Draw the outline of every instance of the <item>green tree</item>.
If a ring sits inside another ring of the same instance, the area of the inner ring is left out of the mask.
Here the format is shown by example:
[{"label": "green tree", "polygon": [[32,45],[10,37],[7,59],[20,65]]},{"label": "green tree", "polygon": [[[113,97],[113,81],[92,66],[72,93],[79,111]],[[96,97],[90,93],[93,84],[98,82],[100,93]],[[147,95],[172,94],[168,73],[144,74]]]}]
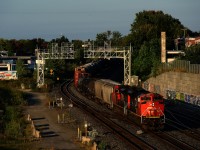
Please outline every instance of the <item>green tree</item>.
[{"label": "green tree", "polygon": [[18,59],[16,63],[16,68],[17,74],[19,79],[23,77],[27,76],[27,71],[24,65],[24,64],[23,60],[19,59]]},{"label": "green tree", "polygon": [[16,138],[20,136],[21,135],[20,128],[20,122],[16,120],[12,120],[6,124],[5,131],[4,133],[7,137],[15,139]]},{"label": "green tree", "polygon": [[61,43],[68,43],[69,42],[68,38],[62,35],[60,38],[53,39],[49,42],[54,43],[58,43],[59,46],[61,46]]},{"label": "green tree", "polygon": [[[171,15],[165,14],[161,11],[144,11],[136,14],[136,17],[134,21],[131,25],[131,34],[132,40],[131,42],[138,48],[140,48],[143,43],[146,42],[150,41],[151,39],[158,38],[160,39],[160,35],[162,31],[165,31],[167,36],[168,41],[172,41],[176,38],[178,37],[182,37],[184,34],[182,30],[181,29],[185,28],[180,22],[179,20],[172,17]],[[170,46],[169,49],[173,49],[174,48]]]},{"label": "green tree", "polygon": [[194,46],[192,46],[186,49],[185,51],[185,55],[180,58],[181,59],[185,60],[190,61],[191,64],[200,64],[200,44]]},{"label": "green tree", "polygon": [[5,50],[6,50],[7,40],[3,39],[0,38],[0,51]]},{"label": "green tree", "polygon": [[122,41],[121,43],[122,39],[122,34],[118,31],[113,31],[112,34],[111,40],[112,46],[114,46],[118,47],[122,46]]},{"label": "green tree", "polygon": [[[157,73],[155,73],[159,64],[161,55],[160,54],[160,48],[161,32],[165,30],[167,38],[166,44],[167,42],[167,49],[175,49],[174,40],[178,37],[182,37],[184,34],[182,30],[183,29],[185,28],[178,19],[173,18],[171,15],[165,14],[161,11],[144,11],[136,14],[136,17],[134,21],[131,25],[131,33],[125,37],[123,39],[124,43],[127,45],[131,43],[133,47],[133,53],[132,59],[133,57],[133,62],[132,66],[133,66],[132,72],[136,75],[138,75],[143,79],[147,78],[150,73],[151,75],[151,73],[155,75]],[[187,32],[190,32],[189,28]]]},{"label": "green tree", "polygon": [[135,72],[135,74],[138,74],[140,76],[147,76],[151,70],[152,64],[151,60],[151,56],[149,55],[150,51],[149,46],[148,48],[148,43],[144,43],[141,47],[141,49],[139,51],[139,55],[134,61],[133,69]]},{"label": "green tree", "polygon": [[104,46],[104,42],[107,41],[108,41],[108,37],[107,32],[103,32],[96,35],[96,40],[97,46]]},{"label": "green tree", "polygon": [[104,46],[104,42],[110,43],[110,41],[112,46],[117,46],[117,47],[121,46],[121,42],[122,34],[118,31],[113,31],[113,32],[109,30],[108,31],[100,33],[96,35],[96,40],[97,46]]},{"label": "green tree", "polygon": [[[58,77],[63,79],[67,77],[65,77],[66,72],[65,74],[66,70],[66,60],[62,59],[51,59],[49,60],[45,60],[45,68],[44,66],[45,72],[45,78],[50,78],[56,80]],[[52,73],[54,74],[49,74],[51,73],[50,70],[54,70],[53,71]]]},{"label": "green tree", "polygon": [[19,137],[21,133],[20,128],[20,123],[21,119],[19,118],[21,118],[19,109],[16,108],[16,106],[7,106],[5,110],[5,114],[3,118],[4,128],[5,126],[4,130],[4,134],[8,137],[11,138],[15,138]]},{"label": "green tree", "polygon": [[79,40],[72,40],[72,42],[74,45],[74,50],[77,50],[82,49],[83,41]]}]

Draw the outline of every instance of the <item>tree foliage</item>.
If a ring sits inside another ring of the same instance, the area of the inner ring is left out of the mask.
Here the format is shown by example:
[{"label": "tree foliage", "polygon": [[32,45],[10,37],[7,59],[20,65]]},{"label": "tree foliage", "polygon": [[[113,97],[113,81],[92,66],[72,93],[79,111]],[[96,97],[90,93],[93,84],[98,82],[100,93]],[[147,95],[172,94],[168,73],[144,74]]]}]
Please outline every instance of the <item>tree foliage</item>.
[{"label": "tree foliage", "polygon": [[43,39],[37,38],[39,39],[25,40],[18,40],[14,39],[8,40],[4,39],[0,39],[0,51],[5,50],[3,51],[8,51],[8,55],[11,56],[15,56],[13,55],[20,56],[27,56],[32,55],[32,57],[35,53],[35,49],[38,48],[46,48],[47,44],[44,39]]},{"label": "tree foliage", "polygon": [[104,42],[109,40],[109,39],[108,35],[109,31],[105,32],[99,33],[96,35],[96,42],[98,46],[104,46]]},{"label": "tree foliage", "polygon": [[200,64],[200,44],[194,46],[192,46],[186,49],[185,50],[185,55],[180,58],[184,60],[190,61],[191,64]]},{"label": "tree foliage", "polygon": [[3,110],[4,110],[4,114],[2,118],[3,119],[1,123],[2,123],[1,128],[2,126],[1,130],[7,138],[14,138],[14,139],[22,135],[22,130],[19,129],[24,126],[24,122],[22,116],[22,110],[20,106],[22,106],[25,104],[25,100],[27,97],[27,95],[17,90],[10,87],[8,87],[9,84],[7,84],[7,88],[1,82],[0,87],[0,96],[1,94],[0,101],[0,109]]},{"label": "tree foliage", "polygon": [[161,51],[161,47],[160,43],[161,39],[161,33],[162,31],[166,32],[167,45],[167,49],[174,49],[175,45],[174,44],[174,39],[178,37],[180,37],[184,34],[182,30],[182,29],[186,28],[180,23],[180,21],[167,14],[165,14],[161,11],[144,11],[136,14],[136,17],[134,21],[131,25],[131,33],[125,38],[126,42],[131,43],[132,43],[133,49],[133,62],[132,66],[133,66],[132,72],[136,75],[138,75],[143,79],[145,79],[149,74],[154,73],[155,73],[156,69],[157,68],[160,61]]},{"label": "tree foliage", "polygon": [[[135,20],[131,25],[131,36],[132,38],[130,42],[137,48],[140,48],[143,43],[151,40],[156,38],[160,39],[161,33],[163,31],[167,32],[166,33],[168,42],[166,43],[171,43],[174,39],[178,37],[183,36],[184,33],[182,32],[184,31],[180,30],[186,28],[181,24],[179,20],[172,17],[171,15],[165,14],[161,11],[144,11],[136,14],[136,16]],[[171,45],[168,45],[169,49],[172,49]]]},{"label": "tree foliage", "polygon": [[54,43],[58,43],[60,47],[62,42],[63,43],[69,42],[68,38],[62,35],[60,38],[53,39],[49,42]]},{"label": "tree foliage", "polygon": [[27,69],[24,65],[24,64],[23,60],[19,59],[20,60],[17,60],[16,64],[16,68],[17,74],[19,79],[25,77],[27,74]]},{"label": "tree foliage", "polygon": [[137,51],[132,55],[136,54],[133,59],[133,73],[138,75],[143,79],[145,79],[152,71],[152,69],[156,69],[157,65],[160,61],[160,54],[158,44],[159,46],[159,41],[156,39],[152,39],[151,41],[147,42],[144,43],[141,47],[138,52],[137,54]]},{"label": "tree foliage", "polygon": [[113,31],[113,32],[109,30],[108,31],[100,33],[99,32],[96,36],[96,42],[98,46],[104,46],[104,42],[109,43],[107,42],[111,43],[111,45],[115,47],[116,46],[121,46],[122,34],[118,31]]}]

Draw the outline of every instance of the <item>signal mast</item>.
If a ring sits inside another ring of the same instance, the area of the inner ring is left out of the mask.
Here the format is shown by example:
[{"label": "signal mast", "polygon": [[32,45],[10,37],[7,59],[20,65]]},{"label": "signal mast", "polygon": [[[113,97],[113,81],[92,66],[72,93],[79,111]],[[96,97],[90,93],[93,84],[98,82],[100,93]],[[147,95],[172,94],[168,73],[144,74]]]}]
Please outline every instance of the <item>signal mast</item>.
[{"label": "signal mast", "polygon": [[[63,42],[59,48],[58,43],[52,43],[49,45],[47,50],[42,50],[37,48],[36,50],[37,56],[36,65],[37,63],[37,85],[38,87],[42,87],[44,84],[44,70],[45,60],[48,59],[74,59],[74,45],[70,43],[65,43]],[[50,73],[53,73],[53,71],[54,70],[50,69]]]}]

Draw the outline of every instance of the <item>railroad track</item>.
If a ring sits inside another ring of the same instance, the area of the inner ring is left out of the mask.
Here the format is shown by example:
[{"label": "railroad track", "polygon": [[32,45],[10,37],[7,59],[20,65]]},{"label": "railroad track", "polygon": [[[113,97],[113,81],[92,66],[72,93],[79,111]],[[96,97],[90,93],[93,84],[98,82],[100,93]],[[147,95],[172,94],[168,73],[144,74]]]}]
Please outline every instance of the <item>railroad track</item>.
[{"label": "railroad track", "polygon": [[[173,120],[171,119],[166,118],[166,124],[172,128],[178,130],[182,133],[183,133],[188,136],[197,140],[200,141],[200,134],[199,130],[195,129],[194,126],[198,127],[199,125],[199,120],[195,118],[194,117],[191,121],[191,116],[189,116],[185,117],[184,114],[183,114],[179,112],[175,112],[167,111],[176,116],[173,116]],[[191,127],[190,127],[187,125],[185,125],[185,121],[186,122],[194,125]]]},{"label": "railroad track", "polygon": [[193,141],[196,140],[197,142],[200,141],[200,135],[198,130],[194,129],[192,129],[182,124],[169,119],[166,119],[166,125],[170,127],[170,128],[175,130],[179,132],[181,133],[179,134],[183,134],[189,138]]},{"label": "railroad track", "polygon": [[116,123],[110,119],[109,115],[102,115],[105,113],[103,113],[92,106],[89,105],[84,101],[72,93],[74,92],[70,90],[71,82],[69,82],[67,83],[62,85],[61,90],[67,98],[71,100],[73,104],[88,114],[92,115],[92,116],[103,124],[118,136],[121,140],[125,141],[129,146],[130,144],[130,149],[140,149],[151,150],[156,149],[155,147],[142,140],[138,137],[126,129]]},{"label": "railroad track", "polygon": [[[164,143],[175,149],[188,150],[192,150],[197,149],[199,148],[195,147],[189,143],[189,144],[183,141],[185,140],[181,140],[176,137],[171,135],[164,131],[147,131],[147,133],[153,136],[159,141]],[[185,134],[189,138],[196,139],[194,140],[200,141],[200,134],[198,130],[192,129],[187,127],[180,123],[170,120],[166,118],[167,123],[165,123],[169,126],[168,122],[172,122],[174,123],[170,124],[175,130],[180,131],[181,134]],[[129,113],[131,116],[131,117],[129,116],[127,120],[126,118],[126,122],[129,124],[138,125],[137,123],[133,123],[136,121],[133,118],[133,114],[132,116],[130,111]],[[121,108],[120,106],[119,109],[123,110],[122,106]],[[120,115],[119,113],[118,115]]]},{"label": "railroad track", "polygon": [[199,114],[197,115],[194,114],[190,112],[190,114],[188,111],[180,110],[169,110],[168,108],[167,112],[171,115],[173,115],[177,118],[179,118],[183,120],[188,120],[186,121],[190,122],[190,125],[192,123],[197,126],[200,126],[200,121],[199,116],[200,118]]},{"label": "railroad track", "polygon": [[[145,132],[148,132],[146,133],[156,138],[158,141],[163,143],[163,145],[170,145],[168,146],[175,149],[186,150],[195,150],[197,149],[189,144],[185,143],[185,142],[178,139],[178,138],[171,135],[164,131],[151,131],[149,130]],[[180,130],[180,131],[188,136],[189,136],[196,139],[196,140],[200,140],[199,137],[200,137],[199,135],[194,133],[195,132],[190,132],[182,130],[178,129],[180,128],[175,128],[179,130]],[[129,116],[129,120],[125,120],[130,124],[134,124],[135,126],[134,120],[132,120]]]},{"label": "railroad track", "polygon": [[166,143],[172,144],[173,147],[177,149],[184,150],[196,150],[196,148],[192,146],[187,143],[183,142],[185,141],[180,140],[177,138],[173,136],[172,136],[166,132],[160,132],[156,133],[156,131],[154,134],[160,137],[160,139],[161,137],[163,141],[166,141]]},{"label": "railroad track", "polygon": [[[145,140],[138,137],[132,133],[127,129],[126,129],[119,125],[114,121],[113,120],[113,116],[105,111],[102,113],[102,110],[99,110],[95,108],[91,105],[91,106],[82,98],[77,97],[76,94],[72,94],[75,92],[70,88],[71,84],[70,82],[62,86],[62,92],[65,93],[65,96],[72,101],[73,104],[84,111],[88,114],[92,115],[92,116],[103,124],[119,137],[122,140],[127,142],[132,148],[133,149],[159,149],[145,141]],[[175,137],[170,135],[165,132],[153,132],[151,133],[147,133],[148,135],[152,134],[157,141],[159,141],[163,143],[163,145],[167,145],[166,144],[173,149],[177,149],[190,150],[196,149],[194,147],[188,144],[183,141],[179,140]],[[130,123],[127,123],[131,125],[131,120],[127,119],[122,119]],[[106,118],[105,115],[104,115],[101,114],[105,114],[106,114]],[[117,117],[119,115],[118,113]]]}]

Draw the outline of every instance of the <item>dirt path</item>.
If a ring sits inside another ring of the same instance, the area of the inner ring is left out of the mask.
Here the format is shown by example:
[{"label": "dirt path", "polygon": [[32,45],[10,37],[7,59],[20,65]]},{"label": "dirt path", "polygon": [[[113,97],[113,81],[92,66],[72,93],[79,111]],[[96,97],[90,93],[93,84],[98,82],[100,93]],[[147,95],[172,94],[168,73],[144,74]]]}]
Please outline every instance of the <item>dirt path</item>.
[{"label": "dirt path", "polygon": [[42,138],[40,139],[42,140],[37,141],[35,146],[39,149],[60,149],[65,150],[63,149],[70,150],[79,150],[84,148],[82,147],[76,142],[77,132],[73,127],[73,129],[67,124],[58,123],[58,110],[54,108],[49,109],[48,105],[48,101],[46,99],[46,95],[43,93],[38,93],[26,91],[28,93],[32,95],[30,99],[28,100],[29,106],[26,106],[26,113],[30,115],[34,124],[36,128],[40,129]]}]

